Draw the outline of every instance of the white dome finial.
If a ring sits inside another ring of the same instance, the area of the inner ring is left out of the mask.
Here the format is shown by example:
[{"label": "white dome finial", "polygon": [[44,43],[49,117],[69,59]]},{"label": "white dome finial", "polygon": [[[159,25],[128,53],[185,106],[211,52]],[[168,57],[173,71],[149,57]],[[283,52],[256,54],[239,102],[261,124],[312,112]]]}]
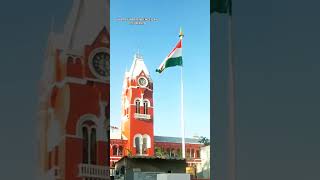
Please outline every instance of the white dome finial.
[{"label": "white dome finial", "polygon": [[139,48],[136,54],[135,52],[134,59],[144,60],[143,59],[143,57],[140,53]]}]

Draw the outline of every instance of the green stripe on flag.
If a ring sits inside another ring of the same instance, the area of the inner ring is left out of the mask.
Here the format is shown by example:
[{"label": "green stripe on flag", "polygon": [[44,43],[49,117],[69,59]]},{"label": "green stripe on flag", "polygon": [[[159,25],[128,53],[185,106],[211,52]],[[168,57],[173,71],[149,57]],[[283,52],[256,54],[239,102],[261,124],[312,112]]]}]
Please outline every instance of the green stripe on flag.
[{"label": "green stripe on flag", "polygon": [[165,64],[165,68],[169,67],[178,66],[182,66],[183,64],[181,55],[180,57],[171,58],[167,60]]},{"label": "green stripe on flag", "polygon": [[182,56],[178,56],[180,57],[170,58],[165,62],[164,66],[163,66],[159,69],[156,70],[156,72],[162,73],[163,70],[169,67],[178,66],[182,66],[183,64]]}]

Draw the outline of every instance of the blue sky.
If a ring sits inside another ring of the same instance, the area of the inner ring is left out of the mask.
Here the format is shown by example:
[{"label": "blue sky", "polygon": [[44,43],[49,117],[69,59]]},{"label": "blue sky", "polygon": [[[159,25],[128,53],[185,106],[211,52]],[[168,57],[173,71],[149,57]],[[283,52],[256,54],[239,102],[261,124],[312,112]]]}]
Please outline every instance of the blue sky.
[{"label": "blue sky", "polygon": [[[111,1],[111,75],[111,125],[120,125],[121,109],[121,96],[122,84],[125,70],[130,68],[133,58],[134,53],[139,49],[140,53],[144,56],[144,61],[150,72],[154,83],[154,127],[156,135],[173,136],[180,136],[180,69],[177,67],[167,69],[160,75],[155,72],[155,70],[172,49],[178,40],[179,27],[182,26],[185,36],[183,43],[184,77],[184,112],[186,127],[186,137],[190,137],[196,134],[202,136],[209,137],[210,133],[210,43],[210,26],[209,1],[202,1],[190,0],[188,4],[184,3],[180,0],[174,1],[167,0],[159,1],[150,1],[146,0],[135,2],[121,0],[119,1]],[[134,18],[138,17],[157,18],[158,22],[147,22],[143,25],[130,25],[126,22],[119,22],[115,18]]]}]

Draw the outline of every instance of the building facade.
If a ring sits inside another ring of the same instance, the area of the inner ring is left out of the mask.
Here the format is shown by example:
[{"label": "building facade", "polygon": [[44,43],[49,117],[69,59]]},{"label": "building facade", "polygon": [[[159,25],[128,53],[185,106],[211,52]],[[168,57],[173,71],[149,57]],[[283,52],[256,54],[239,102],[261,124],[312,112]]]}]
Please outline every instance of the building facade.
[{"label": "building facade", "polygon": [[109,2],[106,0],[74,0],[71,11],[62,32],[50,32],[45,58],[43,76],[41,81],[39,113],[38,112],[39,128],[38,140],[39,146],[39,158],[38,179],[44,180],[49,179],[75,180],[92,179],[109,179],[109,137],[109,94],[110,86],[109,79],[110,43],[108,11],[109,11]]},{"label": "building facade", "polygon": [[[182,155],[181,148],[182,150],[181,139],[177,137],[157,136],[154,135],[154,115],[153,82],[143,58],[141,54],[134,54],[133,62],[129,71],[125,73],[122,92],[122,110],[121,108],[122,118],[121,127],[111,127],[110,132],[110,163],[111,167],[114,167],[115,163],[124,156],[157,156],[170,158],[171,157],[181,157]],[[192,166],[194,167],[201,164],[200,150],[203,145],[198,137],[185,139],[186,145],[186,157],[188,166]]]}]

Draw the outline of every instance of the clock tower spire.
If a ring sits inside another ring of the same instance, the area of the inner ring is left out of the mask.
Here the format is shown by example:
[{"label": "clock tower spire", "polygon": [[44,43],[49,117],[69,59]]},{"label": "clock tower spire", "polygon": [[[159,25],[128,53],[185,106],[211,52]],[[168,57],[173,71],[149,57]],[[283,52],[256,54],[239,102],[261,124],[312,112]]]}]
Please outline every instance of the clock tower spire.
[{"label": "clock tower spire", "polygon": [[133,155],[154,156],[154,141],[153,118],[153,83],[151,77],[143,59],[143,56],[139,52],[134,55],[132,66],[129,71],[125,73],[122,96],[122,114],[123,118],[122,127],[123,133],[128,139],[127,148]]}]

